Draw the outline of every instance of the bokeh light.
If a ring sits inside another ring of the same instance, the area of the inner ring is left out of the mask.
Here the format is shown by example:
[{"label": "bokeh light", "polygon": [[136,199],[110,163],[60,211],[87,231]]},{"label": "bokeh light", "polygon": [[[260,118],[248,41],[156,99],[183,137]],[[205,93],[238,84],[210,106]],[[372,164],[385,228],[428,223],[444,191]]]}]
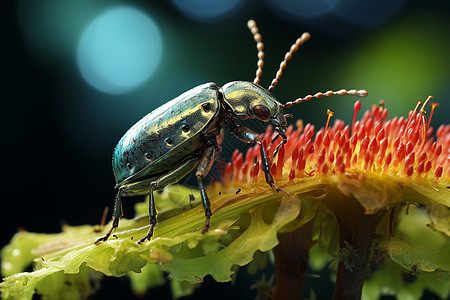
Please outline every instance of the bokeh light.
[{"label": "bokeh light", "polygon": [[87,27],[80,38],[77,50],[77,61],[79,69],[84,79],[95,88],[106,93],[119,94],[131,91],[142,83],[154,73],[159,65],[162,57],[163,43],[160,31],[156,23],[147,15],[135,8],[127,6],[119,6],[107,10],[96,17]]},{"label": "bokeh light", "polygon": [[191,19],[202,22],[217,22],[222,21],[227,18],[231,16],[237,9],[242,0],[172,0],[173,4],[177,7],[180,12]]},{"label": "bokeh light", "polygon": [[18,24],[25,43],[29,50],[29,54],[37,61],[42,62],[46,67],[51,66],[55,66],[58,70],[62,65],[68,65],[72,56],[73,50],[76,45],[80,30],[96,13],[104,7],[103,3],[86,0],[68,1],[42,0],[34,1],[18,0],[14,2],[16,5]]}]

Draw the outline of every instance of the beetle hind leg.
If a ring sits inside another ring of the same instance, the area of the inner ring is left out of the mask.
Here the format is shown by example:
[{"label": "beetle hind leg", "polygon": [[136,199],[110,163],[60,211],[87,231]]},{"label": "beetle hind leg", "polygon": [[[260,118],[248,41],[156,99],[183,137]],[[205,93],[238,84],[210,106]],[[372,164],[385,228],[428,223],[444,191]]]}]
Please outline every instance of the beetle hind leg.
[{"label": "beetle hind leg", "polygon": [[177,182],[184,177],[193,170],[198,163],[199,160],[198,157],[193,157],[184,162],[175,168],[166,173],[150,183],[149,194],[149,204],[150,226],[148,232],[144,237],[139,240],[138,244],[141,244],[147,240],[151,239],[153,235],[154,228],[157,223],[157,212],[155,208],[155,201],[153,193],[156,190],[160,190],[169,185]]},{"label": "beetle hind leg", "polygon": [[99,238],[95,241],[95,245],[98,245],[99,243],[107,241],[107,240],[115,229],[118,227],[120,218],[123,214],[122,209],[122,200],[121,202],[123,187],[120,187],[118,191],[116,196],[113,215],[113,222],[111,227],[108,231],[104,236]]}]

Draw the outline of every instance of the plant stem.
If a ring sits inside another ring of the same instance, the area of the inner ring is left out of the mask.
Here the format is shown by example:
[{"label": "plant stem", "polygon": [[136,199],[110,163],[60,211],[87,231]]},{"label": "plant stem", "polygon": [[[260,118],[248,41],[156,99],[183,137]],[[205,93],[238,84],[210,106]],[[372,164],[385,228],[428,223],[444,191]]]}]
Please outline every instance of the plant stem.
[{"label": "plant stem", "polygon": [[279,245],[274,248],[275,262],[276,271],[275,276],[276,280],[275,285],[275,289],[273,299],[279,300],[286,299],[302,299],[304,283],[308,268],[309,250],[312,245],[312,234],[314,223],[314,219],[292,232],[282,233],[278,234]]},{"label": "plant stem", "polygon": [[366,214],[363,208],[357,200],[352,197],[344,196],[337,199],[330,199],[325,201],[330,209],[336,216],[339,227],[340,251],[339,256],[340,260],[338,268],[336,284],[333,300],[343,299],[350,300],[360,299],[370,253],[374,234],[376,226],[384,213],[371,214],[373,215]]}]

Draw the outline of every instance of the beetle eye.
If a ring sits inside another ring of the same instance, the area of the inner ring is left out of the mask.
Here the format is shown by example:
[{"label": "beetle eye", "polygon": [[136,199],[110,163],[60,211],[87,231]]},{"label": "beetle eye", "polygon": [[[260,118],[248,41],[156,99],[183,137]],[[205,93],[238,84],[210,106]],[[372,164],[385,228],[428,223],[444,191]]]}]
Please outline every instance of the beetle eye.
[{"label": "beetle eye", "polygon": [[261,120],[266,120],[269,118],[270,114],[269,110],[266,106],[262,105],[257,105],[253,107],[253,112],[255,116],[256,117]]}]

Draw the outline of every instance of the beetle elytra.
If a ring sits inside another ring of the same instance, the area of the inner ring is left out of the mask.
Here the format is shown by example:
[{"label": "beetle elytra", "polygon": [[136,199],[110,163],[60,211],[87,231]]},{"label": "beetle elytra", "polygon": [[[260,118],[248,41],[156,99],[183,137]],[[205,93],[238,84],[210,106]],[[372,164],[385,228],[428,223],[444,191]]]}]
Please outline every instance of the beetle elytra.
[{"label": "beetle elytra", "polygon": [[147,235],[140,239],[139,244],[151,238],[157,221],[155,205],[154,192],[178,181],[196,168],[195,174],[200,191],[202,203],[205,213],[205,226],[202,232],[207,232],[210,226],[211,209],[209,200],[203,185],[203,178],[207,175],[221,148],[218,144],[216,138],[220,133],[221,128],[225,127],[238,139],[245,143],[260,143],[262,166],[266,181],[275,191],[281,191],[274,182],[270,170],[269,161],[265,150],[258,135],[247,127],[236,124],[236,120],[257,119],[264,122],[271,122],[277,134],[272,143],[281,136],[283,140],[277,147],[274,156],[282,144],[288,142],[285,133],[287,127],[286,116],[283,112],[283,108],[324,96],[339,95],[353,95],[364,97],[368,94],[365,90],[346,90],[321,92],[291,101],[283,105],[271,93],[278,82],[287,63],[299,46],[311,37],[306,32],[294,43],[286,54],[269,88],[265,89],[259,85],[264,59],[263,44],[255,21],[249,20],[248,25],[257,44],[258,58],[256,76],[253,82],[245,81],[233,81],[220,87],[213,83],[207,83],[196,87],[175,98],[147,115],[128,130],[118,143],[113,154],[113,168],[118,190],[115,201],[112,226],[105,235],[97,240],[96,244],[106,241],[119,224],[119,220],[122,215],[122,196],[149,194],[149,205],[150,225]]}]

